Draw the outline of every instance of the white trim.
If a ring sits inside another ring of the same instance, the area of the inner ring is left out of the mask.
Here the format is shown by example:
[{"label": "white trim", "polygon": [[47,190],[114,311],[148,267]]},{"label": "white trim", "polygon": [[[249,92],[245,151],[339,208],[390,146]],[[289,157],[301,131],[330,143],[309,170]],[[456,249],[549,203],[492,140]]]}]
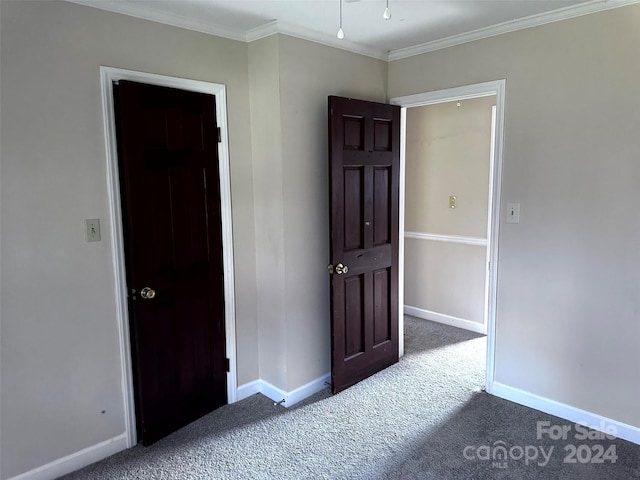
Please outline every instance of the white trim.
[{"label": "white trim", "polygon": [[393,61],[443,49],[458,45],[475,41],[516,31],[590,14],[634,4],[640,2],[640,0],[595,0],[590,2],[579,4],[521,18],[436,40],[418,45],[390,51],[388,55],[388,60]]},{"label": "white trim", "polygon": [[[409,107],[434,104],[461,99],[496,95],[496,114],[494,148],[494,157],[493,174],[491,180],[493,187],[488,229],[490,233],[488,240],[488,257],[492,260],[488,275],[488,300],[486,321],[487,345],[486,387],[487,393],[493,393],[493,388],[495,364],[495,334],[497,294],[497,271],[501,197],[504,133],[504,120],[506,85],[505,79],[483,83],[400,97],[390,99],[390,103],[401,106],[404,111]],[[401,164],[404,163],[404,150],[401,149]],[[404,251],[399,261],[404,264]],[[404,191],[400,190],[403,198]]]},{"label": "white trim", "polygon": [[288,393],[286,399],[286,406],[290,407],[316,393],[328,388],[331,382],[331,374],[328,373],[306,384],[301,386]]},{"label": "white trim", "polygon": [[146,20],[208,34],[238,41],[246,42],[246,35],[243,31],[232,30],[222,26],[199,20],[194,18],[182,16],[133,3],[116,0],[65,0],[69,2]]},{"label": "white trim", "polygon": [[115,0],[65,0],[72,3],[100,9],[199,32],[248,43],[278,33],[283,34],[387,61],[393,61],[515,31],[638,3],[640,0],[595,0],[494,25],[421,44],[391,51],[378,50],[359,43],[346,40],[337,40],[333,34],[327,34],[274,20],[247,31],[229,29],[223,26],[127,2]]},{"label": "white trim", "polygon": [[404,345],[404,277],[405,227],[405,214],[406,164],[405,160],[406,142],[406,108],[401,108],[400,141],[399,198],[399,235],[398,258],[398,306],[399,312],[398,319],[399,351],[399,357],[403,357],[405,352]]},{"label": "white trim", "polygon": [[[489,178],[490,178],[488,194],[488,212],[489,216],[487,224],[487,239],[493,238],[494,221],[492,215],[494,211],[494,184],[496,164],[496,135],[497,107],[492,105],[491,122],[489,164]],[[485,271],[485,287],[484,296],[483,315],[485,327],[485,334],[488,330],[488,323],[490,316],[490,300],[492,296],[492,292],[491,288],[492,284],[491,271],[492,253],[491,248],[486,248],[485,261],[486,268]]]},{"label": "white trim", "polygon": [[112,260],[114,268],[116,316],[118,326],[121,370],[125,423],[125,432],[127,436],[127,448],[133,447],[137,442],[134,395],[132,373],[133,369],[131,355],[127,300],[126,270],[124,259],[124,241],[122,233],[122,214],[119,191],[119,179],[117,163],[117,143],[115,125],[114,101],[110,77],[105,69],[100,67],[102,95],[103,115],[107,164],[107,185],[111,220],[110,231],[112,250]]},{"label": "white trim", "polygon": [[210,94],[216,96],[216,118],[221,131],[221,141],[219,145],[219,164],[224,283],[226,354],[230,364],[230,370],[227,375],[228,404],[235,402],[237,397],[235,309],[232,224],[228,134],[226,108],[226,87],[220,84],[126,70],[100,66],[107,163],[107,182],[111,222],[111,238],[113,253],[112,259],[114,264],[117,317],[121,357],[121,366],[123,382],[125,421],[128,448],[136,444],[135,416],[128,314],[126,276],[119,182],[113,94],[112,83],[119,80],[127,80]]},{"label": "white trim", "polygon": [[144,6],[116,0],[67,0],[68,2],[151,21],[238,41],[249,43],[274,34],[282,34],[386,61],[388,60],[388,51],[368,47],[361,43],[337,39],[334,34],[327,34],[296,25],[273,20],[247,31],[229,29],[225,27],[207,22]]},{"label": "white trim", "polygon": [[404,307],[404,313],[411,316],[435,322],[486,335],[486,326],[483,324],[469,320],[420,308],[406,305]]},{"label": "white trim", "polygon": [[273,20],[269,22],[247,31],[246,34],[246,41],[250,43],[257,40],[279,33],[279,24],[278,20]]},{"label": "white trim", "polygon": [[275,403],[277,403],[285,407],[289,406],[287,402],[287,392],[279,388],[264,380],[260,380],[260,393],[271,399]]},{"label": "white trim", "polygon": [[489,236],[488,257],[490,261],[488,267],[487,322],[487,372],[486,391],[493,394],[493,388],[495,368],[495,331],[497,319],[499,240],[501,209],[502,179],[504,136],[504,118],[506,95],[506,79],[495,82],[496,103],[495,114],[495,126],[492,148],[494,152],[492,167],[492,191],[491,210],[489,214],[490,221],[488,231]]},{"label": "white trim", "polygon": [[284,23],[276,20],[270,22],[255,28],[246,32],[246,40],[248,43],[276,34],[281,34],[347,51],[359,54],[381,60],[388,61],[388,55],[386,51],[380,51],[376,49],[370,48],[363,44],[350,41],[348,39],[338,40],[334,34],[327,34],[291,24]]},{"label": "white trim", "polygon": [[312,395],[328,387],[332,376],[328,373],[308,383],[289,392],[283,390],[264,380],[257,380],[241,385],[238,389],[238,400],[242,400],[251,396],[257,393],[261,393],[275,402],[280,404],[285,407],[290,407],[298,403]]},{"label": "white trim", "polygon": [[235,301],[235,280],[233,238],[233,227],[231,189],[231,180],[229,147],[226,88],[224,85],[218,85],[216,96],[216,112],[217,124],[220,129],[221,134],[218,152],[219,162],[222,240],[223,248],[223,266],[225,310],[225,344],[226,356],[229,360],[229,371],[227,375],[227,400],[228,404],[236,402],[237,382],[236,322]]},{"label": "white trim", "polygon": [[70,455],[60,458],[54,461],[13,477],[7,480],[50,480],[68,474],[112,455],[127,448],[127,433],[122,434],[92,446],[83,449]]},{"label": "white trim", "polygon": [[[496,89],[500,87],[495,80],[481,83],[444,89],[436,91],[427,92],[392,98],[390,103],[404,107],[412,107],[430,105],[468,99],[484,97],[496,95]],[[503,79],[497,82],[505,82]]]},{"label": "white trim", "polygon": [[487,239],[479,237],[471,237],[455,235],[446,235],[423,233],[417,232],[405,231],[405,238],[436,241],[450,243],[454,243],[487,247]]},{"label": "white trim", "polygon": [[617,432],[616,437],[632,442],[636,444],[640,445],[640,428],[636,427],[590,412],[565,404],[536,395],[519,389],[495,382],[493,386],[494,388],[493,395],[545,413],[565,419],[578,424],[587,425],[593,429],[602,431],[601,426],[614,426]]},{"label": "white trim", "polygon": [[353,42],[348,39],[339,40],[334,34],[326,34],[295,25],[278,22],[277,33],[320,44],[381,60],[388,61],[388,53],[386,50],[382,51],[369,47],[361,43]]},{"label": "white trim", "polygon": [[257,393],[260,393],[262,389],[261,380],[256,380],[251,382],[240,385],[237,390],[237,401],[243,400]]}]

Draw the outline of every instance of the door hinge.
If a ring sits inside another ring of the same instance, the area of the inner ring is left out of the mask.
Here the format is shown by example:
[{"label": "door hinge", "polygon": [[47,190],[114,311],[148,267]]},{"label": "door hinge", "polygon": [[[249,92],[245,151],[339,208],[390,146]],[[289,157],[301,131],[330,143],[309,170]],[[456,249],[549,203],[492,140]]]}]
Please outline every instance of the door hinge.
[{"label": "door hinge", "polygon": [[226,372],[230,372],[230,360],[231,359],[227,358],[225,360],[225,366]]},{"label": "door hinge", "polygon": [[221,128],[219,127],[217,127],[218,143],[221,143],[222,142],[221,135]]}]

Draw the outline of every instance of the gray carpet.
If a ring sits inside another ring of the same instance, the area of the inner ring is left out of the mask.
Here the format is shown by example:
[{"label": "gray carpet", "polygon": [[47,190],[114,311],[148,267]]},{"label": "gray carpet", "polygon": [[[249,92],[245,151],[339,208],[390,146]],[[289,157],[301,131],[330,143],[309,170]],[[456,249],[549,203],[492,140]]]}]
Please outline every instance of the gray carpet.
[{"label": "gray carpet", "polygon": [[[553,425],[575,426],[569,422],[493,397],[483,392],[486,342],[484,336],[406,316],[405,321],[406,356],[399,363],[335,396],[330,395],[328,389],[289,409],[281,407],[259,394],[232,405],[221,408],[150,447],[135,447],[63,478],[67,479],[359,479],[640,479],[640,447],[621,440],[581,441],[556,441],[536,438],[536,422],[547,420]],[[606,450],[616,449],[616,463],[563,463],[569,443],[586,446],[581,449],[582,459],[599,452],[599,444]],[[506,461],[484,460],[486,451],[503,444],[509,452]],[[534,447],[538,453],[538,459],[517,458],[526,450],[532,458]],[[549,458],[547,464],[539,451],[541,445]]]}]

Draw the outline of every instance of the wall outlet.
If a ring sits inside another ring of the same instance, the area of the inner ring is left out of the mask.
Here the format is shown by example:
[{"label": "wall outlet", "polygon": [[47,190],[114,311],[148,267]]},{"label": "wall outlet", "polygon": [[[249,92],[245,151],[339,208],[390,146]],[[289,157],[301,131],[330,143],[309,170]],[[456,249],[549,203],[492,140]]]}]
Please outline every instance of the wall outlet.
[{"label": "wall outlet", "polygon": [[449,208],[454,209],[456,208],[457,198],[456,196],[450,196],[449,199]]},{"label": "wall outlet", "polygon": [[519,223],[520,215],[520,203],[507,203],[506,214],[507,218],[506,219],[506,223],[517,224]]}]

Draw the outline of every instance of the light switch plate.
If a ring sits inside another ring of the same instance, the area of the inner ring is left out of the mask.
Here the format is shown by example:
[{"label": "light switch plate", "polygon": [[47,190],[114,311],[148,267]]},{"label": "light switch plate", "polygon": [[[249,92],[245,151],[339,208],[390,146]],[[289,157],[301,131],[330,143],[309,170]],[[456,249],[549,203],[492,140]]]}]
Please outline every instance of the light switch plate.
[{"label": "light switch plate", "polygon": [[457,197],[455,196],[449,196],[449,206],[451,209],[455,209],[456,207],[457,201]]},{"label": "light switch plate", "polygon": [[506,214],[506,223],[518,224],[520,219],[520,203],[507,203]]},{"label": "light switch plate", "polygon": [[86,241],[89,242],[96,242],[101,240],[100,227],[100,223],[99,219],[85,219]]}]

